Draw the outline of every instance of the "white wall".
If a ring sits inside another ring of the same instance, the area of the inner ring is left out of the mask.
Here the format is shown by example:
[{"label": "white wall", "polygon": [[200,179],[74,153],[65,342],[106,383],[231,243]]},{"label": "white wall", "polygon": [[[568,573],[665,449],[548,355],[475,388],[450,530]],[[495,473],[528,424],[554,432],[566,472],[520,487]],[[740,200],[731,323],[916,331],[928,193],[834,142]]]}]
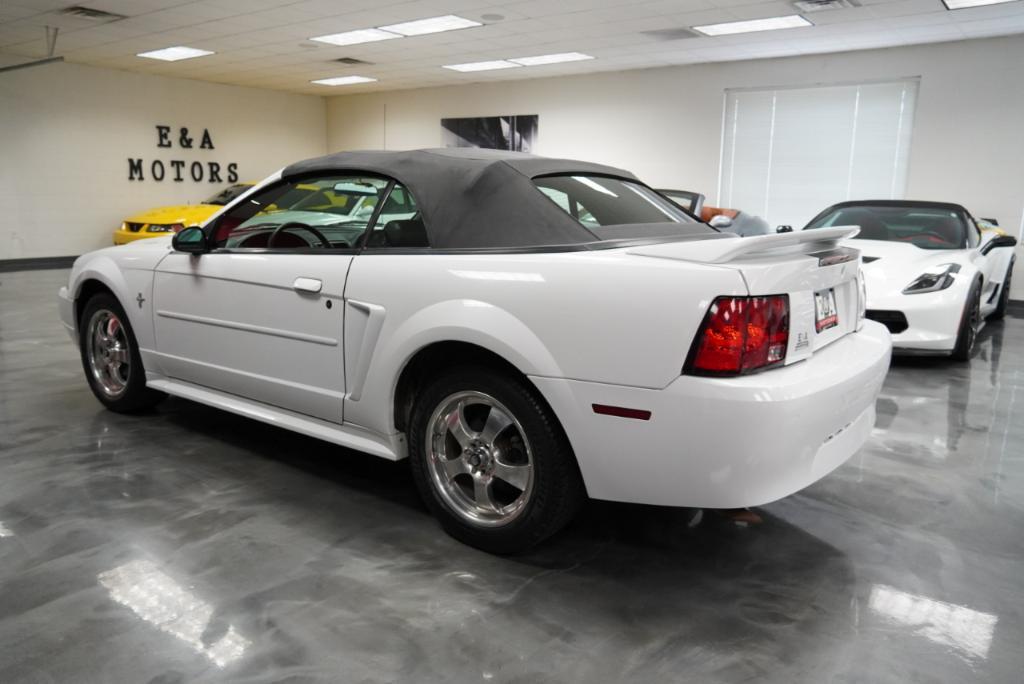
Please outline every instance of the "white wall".
[{"label": "white wall", "polygon": [[[186,171],[184,182],[174,182],[170,167],[163,183],[150,180],[149,164],[153,159],[237,163],[241,180],[257,180],[292,161],[323,154],[326,148],[324,98],[291,94],[66,64],[55,64],[0,74],[0,259],[49,256],[76,255],[111,243],[111,233],[127,215],[158,206],[199,202],[227,183],[193,182]],[[173,148],[157,148],[156,124],[188,128],[195,139],[193,149],[180,149],[175,132]],[[143,158],[146,181],[128,181],[128,157]],[[210,131],[215,150],[197,150],[204,127]]]},{"label": "white wall", "polygon": [[[1024,210],[1024,36],[779,59],[675,67],[564,78],[499,82],[328,98],[328,149],[403,149],[439,146],[441,117],[513,114],[540,114],[537,153],[603,162],[629,169],[654,186],[704,190],[712,201],[717,192],[724,89],[868,81],[920,75],[921,81],[910,158],[907,198],[941,199],[963,203],[977,215],[997,217],[1004,228],[1020,236]],[[1024,278],[1017,278],[1014,298],[1024,298]]]}]

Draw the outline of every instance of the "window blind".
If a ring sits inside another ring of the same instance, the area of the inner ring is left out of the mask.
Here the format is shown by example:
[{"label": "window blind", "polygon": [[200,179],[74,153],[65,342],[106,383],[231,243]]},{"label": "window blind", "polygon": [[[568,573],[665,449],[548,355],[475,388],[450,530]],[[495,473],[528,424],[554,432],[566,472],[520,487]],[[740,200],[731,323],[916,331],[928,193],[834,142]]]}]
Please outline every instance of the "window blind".
[{"label": "window blind", "polygon": [[798,230],[825,207],[844,200],[902,198],[904,194],[918,78],[888,82],[797,88],[726,90],[718,199],[721,205],[760,215],[773,225],[791,225]]}]

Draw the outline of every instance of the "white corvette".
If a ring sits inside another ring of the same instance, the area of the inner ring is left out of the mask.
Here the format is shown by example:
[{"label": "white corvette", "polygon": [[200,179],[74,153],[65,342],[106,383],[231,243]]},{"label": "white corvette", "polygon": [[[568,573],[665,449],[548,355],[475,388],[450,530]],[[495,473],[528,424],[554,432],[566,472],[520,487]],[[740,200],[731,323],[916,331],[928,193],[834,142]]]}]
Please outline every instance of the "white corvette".
[{"label": "white corvette", "polygon": [[868,302],[867,317],[885,324],[889,329],[897,352],[924,354],[947,354],[958,360],[968,360],[977,335],[987,317],[1001,318],[1006,312],[1014,263],[1015,238],[993,231],[983,231],[969,212],[958,204],[891,200],[845,202],[829,207],[808,223],[805,230],[853,224],[862,228],[851,244],[862,250]]},{"label": "white corvette", "polygon": [[[79,347],[88,383],[99,400],[113,411],[140,410],[170,393],[389,459],[408,458],[423,499],[452,535],[496,553],[523,549],[553,533],[568,521],[585,497],[662,505],[725,508],[759,505],[788,495],[822,478],[856,452],[873,428],[875,399],[888,368],[892,343],[884,326],[864,319],[859,254],[836,244],[856,227],[739,239],[700,224],[625,171],[587,163],[480,150],[342,153],[290,165],[232,203],[202,227],[186,228],[171,240],[151,239],[79,257],[59,295],[62,320]],[[284,198],[298,186],[374,188],[373,209],[356,232],[352,215],[302,224]],[[264,233],[261,247],[239,246],[232,234],[251,230],[253,216]]]}]

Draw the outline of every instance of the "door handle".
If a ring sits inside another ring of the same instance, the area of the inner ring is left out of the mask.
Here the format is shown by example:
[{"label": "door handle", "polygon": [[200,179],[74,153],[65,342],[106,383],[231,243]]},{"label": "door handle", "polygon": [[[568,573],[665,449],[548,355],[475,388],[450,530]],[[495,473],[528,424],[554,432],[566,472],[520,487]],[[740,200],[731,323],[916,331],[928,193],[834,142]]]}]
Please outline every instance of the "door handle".
[{"label": "door handle", "polygon": [[293,287],[296,291],[311,293],[319,293],[322,288],[322,281],[318,279],[305,277],[299,277],[294,280]]}]

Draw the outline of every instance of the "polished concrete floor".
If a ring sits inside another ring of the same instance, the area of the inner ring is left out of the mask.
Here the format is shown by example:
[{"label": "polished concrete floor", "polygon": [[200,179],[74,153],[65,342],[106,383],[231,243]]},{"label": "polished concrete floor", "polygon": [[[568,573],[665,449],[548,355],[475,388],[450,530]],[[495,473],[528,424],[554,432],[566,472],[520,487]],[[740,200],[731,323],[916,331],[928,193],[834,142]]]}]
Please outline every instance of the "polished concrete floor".
[{"label": "polished concrete floor", "polygon": [[467,548],[445,536],[419,503],[407,469],[181,400],[170,399],[149,415],[130,417],[105,412],[85,387],[76,352],[58,324],[54,296],[64,270],[0,274],[0,682],[554,682],[680,681],[707,682],[1022,682],[1024,674],[1024,318],[986,328],[975,357],[967,366],[934,360],[895,363],[879,402],[878,427],[866,448],[837,472],[796,496],[761,508],[762,524],[745,526],[706,512],[593,503],[567,531],[526,556],[499,559]]}]

